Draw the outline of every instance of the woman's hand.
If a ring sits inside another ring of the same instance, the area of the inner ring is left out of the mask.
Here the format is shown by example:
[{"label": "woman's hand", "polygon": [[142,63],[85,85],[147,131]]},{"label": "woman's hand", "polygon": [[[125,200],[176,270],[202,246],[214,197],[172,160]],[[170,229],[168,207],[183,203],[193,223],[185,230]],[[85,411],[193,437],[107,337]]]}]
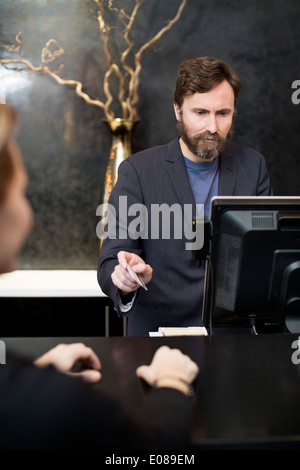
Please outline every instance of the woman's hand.
[{"label": "woman's hand", "polygon": [[[70,344],[59,344],[33,362],[37,367],[47,367],[48,365],[52,365],[59,371],[72,376],[80,376],[86,381],[90,383],[98,382],[101,378],[101,364],[99,359],[92,349],[81,343],[74,343]],[[77,373],[71,371],[77,361],[79,361],[87,368]]]},{"label": "woman's hand", "polygon": [[199,371],[197,364],[188,356],[184,354],[178,349],[171,349],[167,346],[161,346],[155,353],[151,363],[149,366],[143,365],[137,368],[136,372],[137,376],[144,379],[149,385],[158,387],[169,387],[178,389],[187,395],[189,394],[189,385],[193,382]]}]

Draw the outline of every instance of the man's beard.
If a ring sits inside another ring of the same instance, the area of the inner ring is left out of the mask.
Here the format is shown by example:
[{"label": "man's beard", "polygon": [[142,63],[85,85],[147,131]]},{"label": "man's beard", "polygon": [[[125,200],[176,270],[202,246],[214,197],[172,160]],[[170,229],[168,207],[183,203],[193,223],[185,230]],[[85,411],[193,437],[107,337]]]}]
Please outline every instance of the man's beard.
[{"label": "man's beard", "polygon": [[[177,126],[178,134],[191,152],[198,157],[205,160],[212,160],[216,158],[225,148],[228,142],[233,134],[234,128],[233,123],[225,139],[217,133],[210,133],[209,131],[205,131],[200,134],[191,137],[183,121],[178,121]],[[206,142],[206,138],[214,141],[212,142]]]}]

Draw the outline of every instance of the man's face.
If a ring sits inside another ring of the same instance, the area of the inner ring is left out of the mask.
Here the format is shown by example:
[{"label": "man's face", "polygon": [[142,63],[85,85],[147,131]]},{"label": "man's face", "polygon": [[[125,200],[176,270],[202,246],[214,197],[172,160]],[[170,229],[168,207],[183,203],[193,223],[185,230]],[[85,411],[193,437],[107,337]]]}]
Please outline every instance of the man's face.
[{"label": "man's face", "polygon": [[206,93],[197,93],[185,97],[181,109],[174,103],[174,108],[178,124],[177,126],[180,138],[180,144],[184,155],[191,160],[198,162],[210,161],[214,160],[219,153],[223,151],[233,132],[234,100],[234,93],[230,84],[225,80]]}]

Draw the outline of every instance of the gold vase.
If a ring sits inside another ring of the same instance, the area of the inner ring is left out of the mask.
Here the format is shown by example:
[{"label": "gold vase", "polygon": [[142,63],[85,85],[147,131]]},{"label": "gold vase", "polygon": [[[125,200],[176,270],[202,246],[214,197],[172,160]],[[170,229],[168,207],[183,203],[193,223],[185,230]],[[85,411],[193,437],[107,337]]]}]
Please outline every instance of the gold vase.
[{"label": "gold vase", "polygon": [[112,119],[114,120],[105,121],[112,134],[112,142],[103,185],[103,194],[101,202],[103,204],[108,202],[111,192],[117,180],[118,168],[121,162],[127,158],[132,153],[131,146],[131,141],[132,131],[136,121],[129,120],[118,118]]},{"label": "gold vase", "polygon": [[[104,180],[103,184],[102,195],[100,203],[104,207],[108,202],[113,188],[117,180],[118,172],[118,168],[121,162],[127,158],[132,153],[131,142],[133,128],[138,121],[129,120],[118,118],[114,118],[116,119],[104,121],[110,130],[112,137],[111,149],[109,156]],[[100,248],[102,243],[100,238]]]}]

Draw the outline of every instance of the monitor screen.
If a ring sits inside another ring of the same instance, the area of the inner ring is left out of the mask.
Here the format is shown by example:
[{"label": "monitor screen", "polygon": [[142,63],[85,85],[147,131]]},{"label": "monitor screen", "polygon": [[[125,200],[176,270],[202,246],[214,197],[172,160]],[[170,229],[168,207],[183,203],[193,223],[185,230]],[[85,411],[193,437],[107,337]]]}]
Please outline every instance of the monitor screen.
[{"label": "monitor screen", "polygon": [[203,324],[212,332],[215,327],[243,327],[252,328],[256,332],[277,332],[287,331],[295,333],[300,332],[300,197],[214,197],[211,203],[211,215],[210,246],[206,264],[206,270],[203,309]]}]

